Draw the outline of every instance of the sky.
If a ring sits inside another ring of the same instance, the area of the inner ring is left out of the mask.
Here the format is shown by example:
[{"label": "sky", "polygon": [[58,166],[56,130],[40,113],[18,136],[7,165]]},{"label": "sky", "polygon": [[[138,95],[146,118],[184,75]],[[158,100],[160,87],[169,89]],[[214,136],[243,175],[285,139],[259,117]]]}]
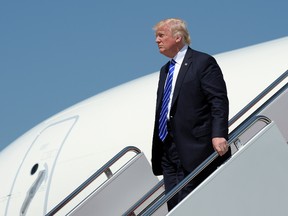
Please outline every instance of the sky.
[{"label": "sky", "polygon": [[156,46],[153,26],[160,20],[172,17],[181,18],[187,22],[192,41],[191,47],[212,55],[283,37],[288,36],[287,19],[288,0],[244,0],[240,1],[226,0],[179,0],[175,1],[167,0],[144,1],[134,0],[111,1],[81,0],[27,0],[23,1],[11,0],[2,0],[0,4],[0,151],[13,141],[33,127],[55,114],[73,105],[110,88],[157,71],[169,60],[160,54]]}]

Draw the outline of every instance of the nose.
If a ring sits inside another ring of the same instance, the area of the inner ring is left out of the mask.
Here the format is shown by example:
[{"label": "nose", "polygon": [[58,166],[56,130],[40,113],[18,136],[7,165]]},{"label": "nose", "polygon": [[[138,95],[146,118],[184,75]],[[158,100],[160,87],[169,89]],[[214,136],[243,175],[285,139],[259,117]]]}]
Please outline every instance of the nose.
[{"label": "nose", "polygon": [[161,42],[160,41],[159,37],[157,36],[156,35],[155,42],[157,43]]}]

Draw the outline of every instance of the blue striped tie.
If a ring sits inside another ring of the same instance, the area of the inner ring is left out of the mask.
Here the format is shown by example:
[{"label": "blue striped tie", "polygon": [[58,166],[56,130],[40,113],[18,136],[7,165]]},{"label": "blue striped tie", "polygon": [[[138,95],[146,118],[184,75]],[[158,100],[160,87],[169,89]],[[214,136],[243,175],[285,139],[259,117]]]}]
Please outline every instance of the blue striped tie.
[{"label": "blue striped tie", "polygon": [[172,88],[173,72],[174,72],[175,64],[176,63],[173,58],[170,63],[168,74],[164,90],[164,94],[162,100],[162,104],[159,121],[159,136],[162,141],[164,141],[168,133],[167,128],[167,122],[168,106],[170,98],[170,96]]}]

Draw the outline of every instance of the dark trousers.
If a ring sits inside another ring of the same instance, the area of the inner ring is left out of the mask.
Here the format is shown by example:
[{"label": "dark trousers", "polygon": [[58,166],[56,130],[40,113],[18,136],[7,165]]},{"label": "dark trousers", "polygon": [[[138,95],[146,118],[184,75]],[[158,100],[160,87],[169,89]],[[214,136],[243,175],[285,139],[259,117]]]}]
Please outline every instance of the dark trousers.
[{"label": "dark trousers", "polygon": [[[174,144],[173,139],[169,134],[164,142],[164,154],[162,158],[162,165],[164,181],[166,195],[170,191],[186,177],[191,173],[185,170],[182,166],[177,152],[175,142]],[[173,208],[194,189],[204,180],[219,166],[219,161],[218,163],[216,159],[215,163],[213,162],[207,167],[197,176],[190,182],[179,192],[172,198],[167,202],[169,212]]]},{"label": "dark trousers", "polygon": [[[165,192],[166,194],[170,191],[186,177],[189,173],[182,168],[177,152],[175,149],[175,145],[176,144],[172,143],[165,147],[168,149],[166,149],[162,159],[162,165],[164,181],[165,188]],[[167,202],[168,209],[169,211],[175,206],[188,194],[193,190],[193,187],[188,186],[184,188],[179,192],[172,198]]]}]

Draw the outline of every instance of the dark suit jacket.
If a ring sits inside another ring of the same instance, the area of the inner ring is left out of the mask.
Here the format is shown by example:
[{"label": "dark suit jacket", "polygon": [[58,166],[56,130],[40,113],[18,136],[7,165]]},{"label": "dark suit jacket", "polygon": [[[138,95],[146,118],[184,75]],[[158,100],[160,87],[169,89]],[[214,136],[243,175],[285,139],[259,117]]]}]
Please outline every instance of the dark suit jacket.
[{"label": "dark suit jacket", "polygon": [[[194,169],[209,156],[213,153],[212,137],[223,137],[228,139],[228,102],[226,86],[221,70],[216,61],[212,56],[192,49],[189,46],[180,69],[173,94],[170,116],[171,133],[173,134],[174,139],[181,163],[186,170],[190,172]],[[156,114],[155,119],[152,152],[152,167],[155,175],[162,175],[161,160],[163,153],[163,144],[159,138],[158,134],[159,116],[164,86],[169,66],[169,62],[161,68],[157,93]]]}]

